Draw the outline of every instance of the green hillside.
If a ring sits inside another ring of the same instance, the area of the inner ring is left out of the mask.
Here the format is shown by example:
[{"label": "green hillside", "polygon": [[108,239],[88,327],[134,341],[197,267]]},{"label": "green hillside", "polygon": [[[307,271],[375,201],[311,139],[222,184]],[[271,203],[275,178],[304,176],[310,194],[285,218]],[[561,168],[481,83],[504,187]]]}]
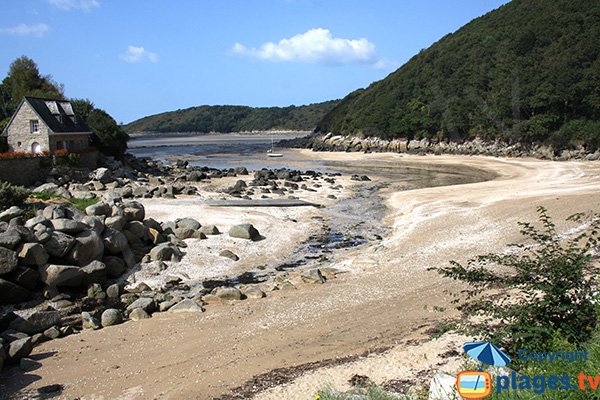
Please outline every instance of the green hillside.
[{"label": "green hillside", "polygon": [[148,116],[132,122],[124,127],[128,133],[143,132],[196,132],[200,133],[217,132],[225,133],[247,131],[261,131],[274,129],[289,130],[303,130],[310,131],[314,129],[321,118],[335,107],[338,101],[330,101],[322,103],[318,103],[302,106],[255,108],[244,106],[201,106]]},{"label": "green hillside", "polygon": [[317,125],[317,131],[350,134],[360,133],[370,136],[462,140],[477,136],[487,139],[499,139],[511,142],[542,142],[564,147],[583,144],[592,149],[600,145],[600,2],[584,0],[515,0],[473,21],[454,33],[447,35],[429,48],[420,52],[402,67],[384,79],[348,95]]}]

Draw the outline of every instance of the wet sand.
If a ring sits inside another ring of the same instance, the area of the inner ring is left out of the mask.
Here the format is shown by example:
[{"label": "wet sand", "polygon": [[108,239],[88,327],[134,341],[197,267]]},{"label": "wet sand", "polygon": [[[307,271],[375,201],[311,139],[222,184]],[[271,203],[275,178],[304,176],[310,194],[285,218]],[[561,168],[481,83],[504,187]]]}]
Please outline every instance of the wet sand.
[{"label": "wet sand", "polygon": [[[481,169],[496,176],[493,180],[459,185],[400,190],[392,185],[382,191],[387,209],[383,222],[391,231],[381,241],[346,252],[343,256],[325,265],[347,271],[321,285],[299,285],[297,290],[269,292],[265,299],[244,301],[233,305],[209,305],[203,315],[155,314],[152,319],[128,323],[44,343],[33,351],[42,361],[42,367],[29,373],[8,374],[2,378],[10,391],[24,387],[30,389],[54,383],[64,384],[66,389],[61,398],[104,399],[211,399],[226,395],[255,376],[276,369],[363,353],[374,349],[391,348],[388,352],[355,361],[350,369],[342,366],[319,369],[286,385],[273,388],[261,394],[261,398],[312,399],[317,388],[330,381],[343,389],[350,376],[378,365],[387,367],[375,374],[377,379],[401,378],[431,366],[432,359],[418,359],[415,350],[406,362],[401,355],[408,340],[426,338],[426,330],[438,321],[459,315],[450,302],[459,285],[427,271],[428,267],[447,265],[449,260],[465,261],[469,257],[502,249],[519,238],[516,221],[534,220],[536,206],[545,205],[557,222],[575,212],[598,209],[600,164],[588,162],[555,162],[523,159],[453,156],[401,156],[394,154],[320,153],[306,152],[301,155],[325,162],[355,162],[388,165],[399,161],[413,166],[443,168],[452,173],[470,167]],[[275,259],[303,239],[307,226],[293,231],[281,216],[246,210],[248,220],[270,218],[268,237],[280,237],[280,243],[264,249]],[[310,214],[293,216],[302,224],[310,220]],[[211,214],[201,214],[198,219],[205,224]],[[161,214],[148,204],[149,216]],[[432,343],[429,348],[444,350],[445,346]],[[309,213],[316,211],[302,208],[292,212]],[[176,209],[170,206],[166,212],[177,213]],[[194,216],[184,207],[185,216]]]}]

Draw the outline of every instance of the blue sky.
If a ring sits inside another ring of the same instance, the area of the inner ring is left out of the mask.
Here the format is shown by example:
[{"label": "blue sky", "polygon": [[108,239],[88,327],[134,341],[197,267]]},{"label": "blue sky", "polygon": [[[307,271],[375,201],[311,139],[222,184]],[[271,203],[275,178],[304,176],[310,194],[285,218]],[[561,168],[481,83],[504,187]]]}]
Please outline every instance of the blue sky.
[{"label": "blue sky", "polygon": [[126,123],[147,115],[205,104],[229,104],[259,106],[276,106],[299,105],[339,98],[386,76],[424,48],[473,19],[509,2],[502,0],[171,0],[2,0],[0,24],[0,76],[5,76],[11,61],[24,54],[36,61],[42,74],[51,74],[56,81],[64,84],[67,97],[88,98],[122,122]]}]

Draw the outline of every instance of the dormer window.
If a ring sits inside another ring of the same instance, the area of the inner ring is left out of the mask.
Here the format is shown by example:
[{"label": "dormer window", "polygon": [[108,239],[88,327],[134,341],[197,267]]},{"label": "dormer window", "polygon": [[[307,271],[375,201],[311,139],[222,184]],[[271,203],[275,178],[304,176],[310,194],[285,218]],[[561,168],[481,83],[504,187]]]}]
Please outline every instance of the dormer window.
[{"label": "dormer window", "polygon": [[47,107],[53,115],[55,115],[60,114],[57,103],[54,101],[45,101],[45,103]]},{"label": "dormer window", "polygon": [[37,120],[30,120],[30,132],[33,134],[39,133],[39,121]]}]

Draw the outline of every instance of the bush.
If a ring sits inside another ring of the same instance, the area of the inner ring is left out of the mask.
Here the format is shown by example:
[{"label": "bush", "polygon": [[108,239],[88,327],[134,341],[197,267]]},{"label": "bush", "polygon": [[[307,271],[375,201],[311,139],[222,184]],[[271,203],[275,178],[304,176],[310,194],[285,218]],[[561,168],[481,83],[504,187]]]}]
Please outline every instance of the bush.
[{"label": "bush", "polygon": [[[443,275],[466,282],[472,287],[465,291],[472,301],[460,307],[465,312],[474,312],[482,317],[482,321],[471,325],[494,343],[504,347],[515,355],[520,348],[539,351],[550,351],[553,343],[582,344],[592,336],[597,324],[595,302],[598,298],[596,283],[598,268],[591,261],[590,251],[598,242],[600,220],[597,214],[590,214],[586,220],[582,213],[569,217],[568,221],[585,223],[583,231],[572,238],[564,239],[557,233],[555,226],[544,207],[538,207],[540,229],[529,223],[519,223],[523,235],[534,242],[529,245],[511,245],[519,251],[506,254],[488,254],[469,260],[466,267],[452,260],[450,267],[433,268]],[[481,295],[482,289],[493,289],[498,295]]]},{"label": "bush", "polygon": [[25,199],[29,196],[29,192],[25,187],[13,185],[7,182],[0,182],[0,210],[5,210],[13,206],[23,206]]}]

